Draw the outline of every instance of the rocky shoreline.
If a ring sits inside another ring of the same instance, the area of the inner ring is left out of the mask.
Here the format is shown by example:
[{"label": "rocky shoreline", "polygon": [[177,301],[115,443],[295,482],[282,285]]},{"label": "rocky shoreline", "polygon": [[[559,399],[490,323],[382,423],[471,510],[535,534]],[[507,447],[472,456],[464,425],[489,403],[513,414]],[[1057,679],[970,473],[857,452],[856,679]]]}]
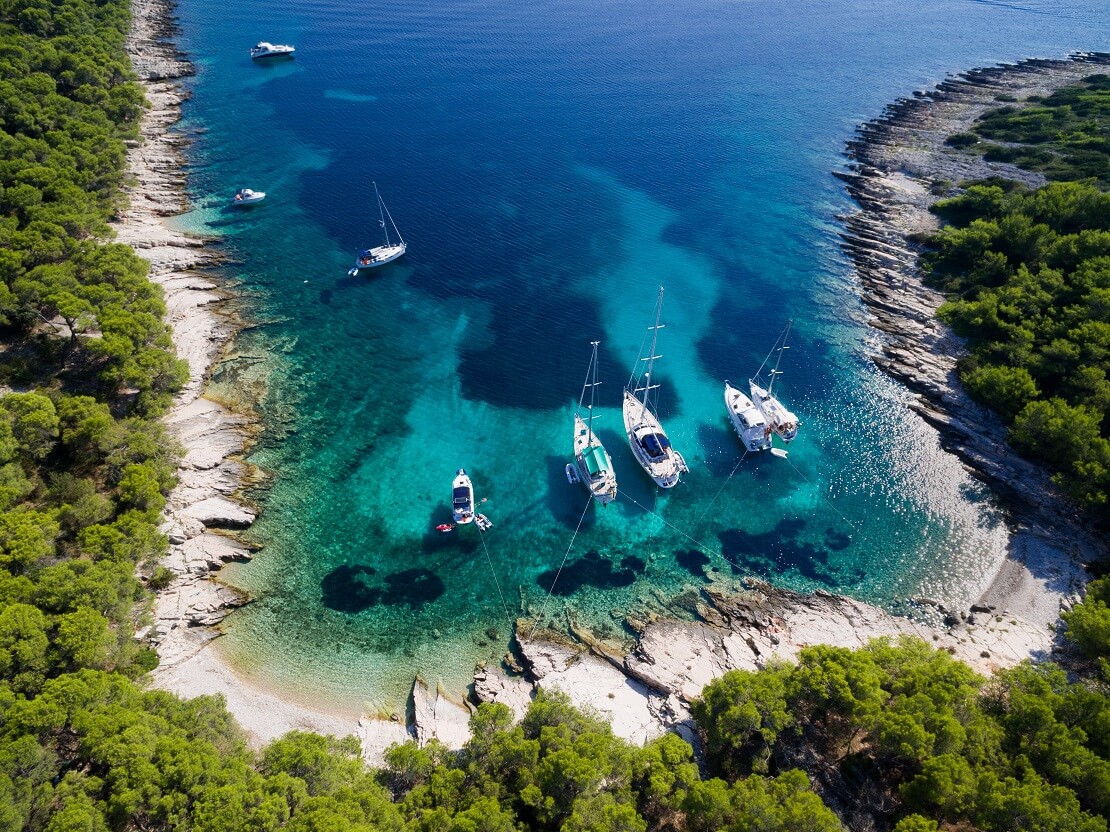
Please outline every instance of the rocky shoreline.
[{"label": "rocky shoreline", "polygon": [[[1006,429],[997,416],[970,399],[956,378],[956,361],[965,351],[962,340],[935,316],[944,298],[925,284],[917,263],[921,249],[919,238],[940,228],[929,206],[952,193],[955,183],[998,175],[1036,187],[1044,183],[1044,176],[1002,163],[987,162],[978,154],[945,145],[948,136],[967,131],[983,112],[1032,95],[1043,95],[1110,67],[1110,54],[1082,53],[1063,60],[1028,60],[1015,64],[973,70],[947,79],[931,91],[919,91],[888,106],[882,116],[857,128],[857,137],[848,143],[849,171],[837,172],[861,210],[843,219],[842,246],[853,261],[871,326],[883,334],[875,364],[915,394],[909,406],[939,431],[942,444],[1004,500],[1016,532],[1009,559],[1000,566],[999,577],[1004,584],[1016,580],[1021,570],[1045,572],[1045,564],[1024,558],[1028,534],[1084,563],[1106,553],[1107,545],[1086,528],[1074,505],[1060,494],[1043,468],[1018,456],[1006,443]],[[1002,586],[993,586],[985,597],[1002,594]]]},{"label": "rocky shoreline", "polygon": [[[171,130],[189,93],[183,81],[194,70],[174,46],[173,0],[132,0],[133,24],[127,48],[152,105],[142,121],[142,141],[130,150],[130,206],[116,226],[117,236],[151,262],[151,279],[163,286],[178,353],[189,361],[190,379],[165,421],[185,452],[163,525],[171,544],[165,563],[177,577],[157,595],[153,624],[143,636],[158,648],[162,663],[152,674],[153,685],[185,696],[219,694],[256,745],[295,729],[359,737],[367,760],[377,763],[388,744],[411,738],[423,743],[435,738],[455,749],[468,739],[467,719],[476,702],[497,701],[521,714],[539,686],[565,691],[575,703],[607,718],[618,735],[639,743],[670,729],[693,739],[689,703],[709,681],[734,668],[756,669],[775,659],[792,660],[804,646],[822,643],[856,648],[874,637],[914,635],[948,650],[983,672],[1052,652],[1060,603],[1073,601],[1079,575],[1038,532],[1014,536],[1031,573],[1001,571],[992,595],[967,612],[932,610],[948,618],[949,629],[934,628],[828,592],[804,596],[755,581],[700,588],[692,622],[653,617],[625,622],[637,637],[632,650],[602,640],[568,619],[567,632],[542,631],[537,638],[519,639],[532,623],[519,620],[513,649],[501,666],[478,668],[468,693],[433,690],[415,678],[406,718],[383,719],[326,707],[307,707],[241,678],[207,646],[219,635],[218,623],[247,599],[216,581],[215,573],[228,561],[251,558],[251,550],[233,535],[253,522],[255,512],[235,497],[248,471],[241,459],[248,442],[249,420],[202,396],[210,372],[238,327],[221,306],[226,298],[204,271],[220,261],[208,243],[168,228],[162,220],[186,211],[183,146],[188,138]],[[1000,484],[1043,475],[1006,461],[999,431],[961,394],[951,374],[958,343],[932,317],[940,299],[922,287],[913,270],[916,252],[909,237],[928,226],[929,188],[907,171],[896,137],[913,123],[932,125],[934,152],[951,130],[945,117],[925,122],[931,104],[974,97],[962,85],[979,90],[980,104],[1010,85],[1033,78],[1050,83],[1037,72],[1067,73],[1079,63],[1031,62],[942,85],[937,93],[897,104],[881,121],[865,126],[853,148],[854,168],[845,178],[864,211],[848,219],[844,242],[856,262],[877,326],[892,335],[877,361],[919,393],[913,406],[942,429],[948,443],[969,461],[982,454],[984,471],[1004,470]],[[1057,531],[1066,519],[1051,498],[1038,501],[1037,527]],[[906,195],[904,215],[892,193]]]},{"label": "rocky shoreline", "polygon": [[128,164],[131,184],[126,193],[130,204],[114,225],[117,240],[132,246],[150,265],[150,279],[162,287],[178,356],[188,361],[190,377],[165,419],[171,435],[185,451],[178,472],[179,482],[170,495],[162,527],[171,544],[163,564],[176,575],[170,586],[158,592],[154,610],[154,623],[142,636],[159,649],[162,664],[153,679],[214,637],[210,628],[247,599],[215,581],[212,575],[230,560],[250,559],[250,548],[221,531],[249,527],[255,513],[232,496],[239,490],[246,470],[240,459],[247,442],[247,419],[202,396],[209,372],[237,330],[237,322],[221,308],[226,298],[205,272],[221,263],[212,243],[169,228],[163,220],[187,211],[183,149],[189,138],[171,130],[181,117],[181,105],[190,95],[181,80],[193,74],[193,67],[177,50],[172,40],[176,30],[170,0],[136,0],[132,5],[132,26],[126,47],[150,105],[141,122],[141,140],[129,149]]}]

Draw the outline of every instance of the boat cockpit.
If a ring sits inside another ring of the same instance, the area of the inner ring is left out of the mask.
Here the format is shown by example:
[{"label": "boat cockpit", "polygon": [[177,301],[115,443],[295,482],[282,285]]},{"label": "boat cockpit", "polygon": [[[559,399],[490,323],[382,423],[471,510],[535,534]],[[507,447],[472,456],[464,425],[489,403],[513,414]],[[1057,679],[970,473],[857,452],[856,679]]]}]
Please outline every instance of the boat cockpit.
[{"label": "boat cockpit", "polygon": [[660,461],[666,457],[666,452],[671,446],[667,437],[660,433],[647,433],[640,436],[638,439],[640,445],[648,456],[653,461]]}]

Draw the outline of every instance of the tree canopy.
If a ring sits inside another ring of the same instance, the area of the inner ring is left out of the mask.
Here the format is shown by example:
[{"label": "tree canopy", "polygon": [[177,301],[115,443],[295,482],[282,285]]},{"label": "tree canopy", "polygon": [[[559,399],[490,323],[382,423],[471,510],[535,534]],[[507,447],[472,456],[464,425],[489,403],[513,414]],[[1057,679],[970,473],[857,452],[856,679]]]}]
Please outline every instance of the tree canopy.
[{"label": "tree canopy", "polygon": [[938,203],[933,210],[950,222],[932,239],[932,251],[924,261],[949,299],[938,314],[969,340],[970,353],[958,366],[960,378],[971,395],[994,408],[1009,424],[1011,441],[1019,450],[1056,468],[1058,483],[1089,510],[1104,511],[1110,500],[1110,199],[1110,194],[1088,182],[1055,182],[1035,190],[992,182],[969,185],[961,196]]}]

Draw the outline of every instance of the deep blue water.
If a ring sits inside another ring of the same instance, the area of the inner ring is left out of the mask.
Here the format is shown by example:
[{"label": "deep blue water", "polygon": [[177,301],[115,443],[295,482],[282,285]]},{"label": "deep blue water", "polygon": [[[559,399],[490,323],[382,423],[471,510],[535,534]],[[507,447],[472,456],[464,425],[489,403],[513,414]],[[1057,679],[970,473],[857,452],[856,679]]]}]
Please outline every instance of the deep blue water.
[{"label": "deep blue water", "polygon": [[[545,613],[562,619],[565,611],[617,634],[626,612],[683,607],[674,597],[709,580],[756,573],[793,587],[834,589],[898,609],[912,595],[963,603],[977,593],[1003,554],[1008,535],[990,498],[904,406],[905,392],[877,373],[866,357],[870,338],[837,237],[836,214],[851,209],[832,171],[853,128],[895,98],[976,65],[1110,47],[1110,15],[1103,0],[1013,3],[931,0],[918,3],[590,2],[313,2],[291,5],[181,0],[182,44],[199,66],[183,129],[196,133],[190,179],[198,208],[183,223],[222,236],[237,262],[227,273],[253,326],[215,378],[216,394],[261,390],[265,432],[250,459],[273,476],[255,495],[265,511],[251,534],[266,547],[254,562],[225,573],[259,599],[230,619],[223,650],[243,671],[302,695],[387,711],[398,706],[415,671],[458,691],[478,661],[501,655],[522,603],[538,611],[586,506],[586,492],[565,482],[573,413],[593,339],[602,339],[602,435],[616,466],[623,499],[606,509],[589,508]],[[658,285],[667,287],[660,361],[661,416],[693,470],[673,493],[659,494],[634,464],[620,431],[619,395],[651,316]],[[788,460],[746,457],[723,418],[722,381],[747,379],[791,318],[795,325],[779,391],[804,422]],[[376,181],[410,247],[403,260],[368,275],[346,276],[355,251],[378,240],[372,181]],[[431,529],[447,518],[450,479],[464,465],[496,526],[482,541],[472,527],[443,537]],[[296,44],[296,61],[252,65],[246,49],[260,39]],[[265,204],[236,214],[225,201],[243,185],[269,192]]]}]

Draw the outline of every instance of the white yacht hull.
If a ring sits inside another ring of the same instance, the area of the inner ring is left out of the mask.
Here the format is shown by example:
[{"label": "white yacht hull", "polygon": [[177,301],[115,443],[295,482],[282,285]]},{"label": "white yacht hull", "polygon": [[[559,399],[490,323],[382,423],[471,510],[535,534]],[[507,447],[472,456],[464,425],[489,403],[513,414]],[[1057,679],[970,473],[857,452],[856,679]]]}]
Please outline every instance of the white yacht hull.
[{"label": "white yacht hull", "polygon": [[[626,433],[631,449],[638,462],[644,470],[660,488],[668,489],[674,487],[679,481],[681,473],[687,472],[688,468],[683,457],[671,447],[662,426],[652,412],[628,391],[624,391],[623,416]],[[654,444],[657,453],[650,452],[653,443],[651,437],[655,437]]]},{"label": "white yacht hull", "polygon": [[754,404],[750,398],[726,381],[724,389],[724,401],[730,421],[742,443],[749,452],[759,452],[771,449],[772,445],[771,438],[772,429],[761,412]]},{"label": "white yacht hull", "polygon": [[356,258],[355,269],[357,271],[379,267],[395,260],[404,254],[407,248],[406,244],[396,244],[398,245],[382,246],[370,249],[365,254]]},{"label": "white yacht hull", "polygon": [[473,485],[470,479],[466,474],[464,469],[459,469],[452,485],[452,513],[455,524],[468,524],[474,522],[475,518]]},{"label": "white yacht hull", "polygon": [[261,60],[271,58],[293,57],[295,52],[295,47],[289,45],[279,44],[271,44],[267,42],[263,42],[250,49],[250,55],[253,60]]},{"label": "white yacht hull", "polygon": [[[596,434],[591,434],[585,422],[576,414],[574,422],[574,460],[573,467],[579,481],[589,490],[596,502],[603,506],[613,501],[617,494],[617,482],[610,457]],[[594,471],[591,471],[590,460],[594,462]]]},{"label": "white yacht hull", "polygon": [[797,417],[790,411],[775,397],[753,380],[750,380],[751,397],[753,402],[763,415],[773,431],[785,442],[790,442],[797,436],[799,424]]}]

